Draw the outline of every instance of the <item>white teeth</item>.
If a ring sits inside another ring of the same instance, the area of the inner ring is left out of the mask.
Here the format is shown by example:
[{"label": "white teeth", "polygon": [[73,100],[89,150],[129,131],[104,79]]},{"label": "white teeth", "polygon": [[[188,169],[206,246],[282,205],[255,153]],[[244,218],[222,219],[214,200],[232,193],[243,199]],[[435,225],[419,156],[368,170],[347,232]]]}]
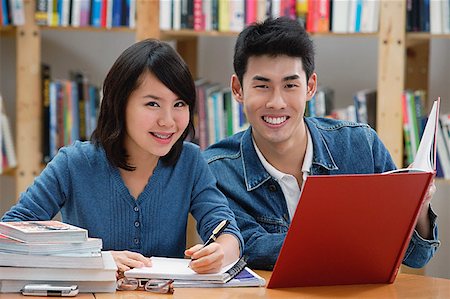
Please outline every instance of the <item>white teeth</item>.
[{"label": "white teeth", "polygon": [[154,133],[152,134],[159,138],[163,139],[167,139],[171,137],[173,135],[171,134],[166,134],[168,135],[162,134]]},{"label": "white teeth", "polygon": [[263,116],[264,121],[270,124],[272,124],[277,125],[282,123],[286,121],[287,117],[286,116],[273,118],[274,117],[269,117],[265,116],[264,118]]}]

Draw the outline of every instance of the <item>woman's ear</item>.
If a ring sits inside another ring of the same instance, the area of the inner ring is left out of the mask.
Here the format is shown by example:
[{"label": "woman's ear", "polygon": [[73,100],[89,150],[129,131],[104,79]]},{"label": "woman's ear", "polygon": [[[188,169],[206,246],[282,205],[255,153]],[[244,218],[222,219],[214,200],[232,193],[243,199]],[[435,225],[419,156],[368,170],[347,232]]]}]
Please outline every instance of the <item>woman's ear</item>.
[{"label": "woman's ear", "polygon": [[238,78],[236,74],[233,74],[231,78],[231,82],[230,83],[231,89],[234,99],[240,103],[244,102],[243,101],[243,92],[242,87]]},{"label": "woman's ear", "polygon": [[317,75],[315,72],[309,77],[307,85],[307,100],[309,100],[313,97],[317,90]]}]

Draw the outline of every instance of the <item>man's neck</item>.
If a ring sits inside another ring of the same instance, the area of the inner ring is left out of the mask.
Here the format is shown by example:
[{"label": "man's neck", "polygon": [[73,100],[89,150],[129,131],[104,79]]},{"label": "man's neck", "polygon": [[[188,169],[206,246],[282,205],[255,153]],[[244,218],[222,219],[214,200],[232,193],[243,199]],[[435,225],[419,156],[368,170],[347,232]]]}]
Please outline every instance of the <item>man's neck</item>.
[{"label": "man's neck", "polygon": [[270,164],[281,172],[293,175],[299,180],[302,176],[302,167],[306,151],[308,139],[305,126],[303,126],[295,137],[288,140],[282,143],[271,143],[259,140],[255,137],[255,142],[258,148],[267,161]]}]

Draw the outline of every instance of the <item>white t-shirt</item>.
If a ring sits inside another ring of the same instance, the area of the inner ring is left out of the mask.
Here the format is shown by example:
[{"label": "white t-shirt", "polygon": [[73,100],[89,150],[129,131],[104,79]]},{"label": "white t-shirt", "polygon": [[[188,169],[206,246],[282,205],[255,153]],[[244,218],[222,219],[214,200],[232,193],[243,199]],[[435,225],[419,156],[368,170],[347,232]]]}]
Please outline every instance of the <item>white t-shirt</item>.
[{"label": "white t-shirt", "polygon": [[[283,193],[285,197],[288,210],[291,221],[292,219],[299,201],[301,189],[297,182],[296,178],[292,175],[284,173],[280,171],[271,165],[265,158],[260,151],[252,137],[253,144],[255,148],[257,154],[261,162],[266,170],[280,185]],[[308,128],[306,128],[307,134],[307,144],[306,151],[302,167],[302,173],[303,183],[304,183],[309,173],[310,168],[312,164],[313,152],[313,147],[311,137]]]}]

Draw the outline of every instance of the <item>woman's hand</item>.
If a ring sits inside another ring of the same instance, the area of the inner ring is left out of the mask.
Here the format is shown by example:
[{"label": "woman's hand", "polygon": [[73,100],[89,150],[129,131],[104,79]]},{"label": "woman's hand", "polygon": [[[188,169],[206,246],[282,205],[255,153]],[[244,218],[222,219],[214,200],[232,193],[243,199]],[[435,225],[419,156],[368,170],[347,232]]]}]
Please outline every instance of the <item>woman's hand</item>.
[{"label": "woman's hand", "polygon": [[110,251],[113,257],[118,269],[118,273],[122,273],[132,268],[138,268],[146,266],[147,267],[151,267],[151,262],[150,258],[144,257],[142,254],[134,252],[128,251]]},{"label": "woman's hand", "polygon": [[185,253],[186,256],[191,257],[192,260],[190,264],[190,268],[196,272],[201,274],[210,273],[215,273],[219,272],[222,268],[225,254],[221,244],[216,242],[214,242],[204,248],[202,244],[198,244],[186,250]]},{"label": "woman's hand", "polygon": [[191,269],[198,273],[217,273],[226,265],[233,263],[240,257],[240,251],[238,239],[234,236],[230,234],[224,233],[217,238],[215,242],[205,247],[201,244],[198,244],[186,250],[185,255],[193,259],[190,264]]}]

